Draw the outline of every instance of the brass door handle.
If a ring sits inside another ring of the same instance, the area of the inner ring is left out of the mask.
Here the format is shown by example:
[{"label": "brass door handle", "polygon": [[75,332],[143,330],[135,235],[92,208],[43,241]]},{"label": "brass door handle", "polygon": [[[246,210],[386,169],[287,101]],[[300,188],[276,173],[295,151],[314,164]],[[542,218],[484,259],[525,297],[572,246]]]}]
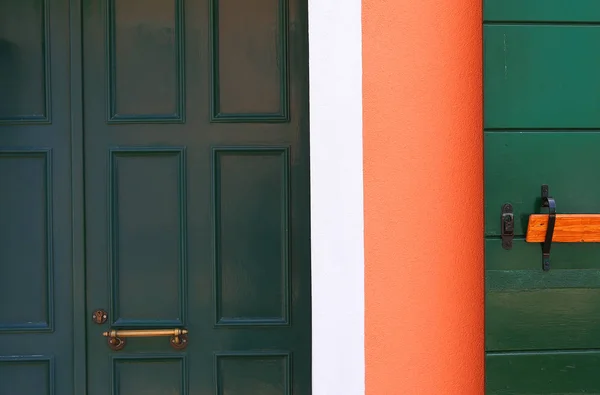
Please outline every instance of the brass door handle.
[{"label": "brass door handle", "polygon": [[103,336],[108,338],[108,344],[110,348],[116,351],[123,349],[126,344],[125,338],[130,337],[156,337],[169,336],[171,337],[170,342],[171,346],[176,349],[184,349],[187,345],[188,341],[187,337],[188,331],[185,329],[174,328],[176,329],[145,329],[123,330],[111,330],[103,333]]}]

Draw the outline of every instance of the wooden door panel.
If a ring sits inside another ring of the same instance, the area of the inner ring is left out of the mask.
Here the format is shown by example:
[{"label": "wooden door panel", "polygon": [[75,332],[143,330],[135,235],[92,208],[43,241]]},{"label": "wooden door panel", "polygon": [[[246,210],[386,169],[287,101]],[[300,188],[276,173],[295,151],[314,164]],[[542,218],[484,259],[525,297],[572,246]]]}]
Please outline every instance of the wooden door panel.
[{"label": "wooden door panel", "polygon": [[[597,3],[584,0],[567,4],[560,1],[513,1],[485,0],[484,5],[484,106],[485,186],[486,382],[486,394],[552,394],[597,393],[600,389],[596,375],[600,332],[600,246],[595,243],[554,243],[551,250],[549,271],[542,271],[542,244],[524,241],[530,214],[541,213],[541,184],[547,184],[556,201],[557,213],[600,214],[600,184],[596,173],[600,167],[600,132],[600,75],[597,71],[600,67],[600,8]],[[511,203],[514,212],[515,238],[512,249],[504,250],[501,238],[501,208],[506,203]]]},{"label": "wooden door panel", "polygon": [[52,117],[51,106],[52,100],[51,96],[52,78],[50,64],[51,39],[49,34],[50,28],[50,11],[48,2],[37,0],[26,0],[21,2],[11,1],[5,1],[0,6],[2,26],[0,28],[0,85],[2,92],[0,99],[0,124],[41,124],[48,123]]},{"label": "wooden door panel", "polygon": [[187,368],[187,359],[185,355],[144,354],[142,355],[115,355],[110,357],[110,364],[112,373],[116,379],[112,384],[112,394],[146,394],[150,393],[176,395],[184,395],[188,393],[186,386],[188,373]]},{"label": "wooden door panel", "polygon": [[171,327],[184,325],[186,312],[185,306],[186,292],[185,270],[187,262],[185,253],[187,242],[185,233],[186,219],[185,163],[186,159],[184,147],[132,147],[128,148],[110,148],[109,153],[108,186],[109,270],[111,323],[115,325],[131,327]]},{"label": "wooden door panel", "polygon": [[510,202],[513,206],[515,217],[515,234],[523,237],[526,233],[529,214],[540,213],[540,189],[542,184],[549,185],[551,194],[556,200],[558,213],[578,213],[587,214],[600,213],[600,183],[596,182],[594,176],[596,169],[600,169],[600,156],[597,151],[600,146],[600,133],[592,131],[487,131],[485,135],[484,145],[485,155],[485,231],[487,236],[500,236],[500,210],[503,204]]},{"label": "wooden door panel", "polygon": [[215,326],[285,326],[290,324],[291,311],[290,272],[290,241],[287,232],[290,226],[289,153],[287,147],[228,147],[220,147],[213,150],[213,193],[215,225],[214,229],[215,249]]},{"label": "wooden door panel", "polygon": [[570,2],[562,0],[530,0],[526,1],[516,0],[484,0],[484,21],[489,22],[521,22],[525,23],[536,22],[570,22],[574,23],[581,22],[597,22],[600,18],[600,4],[594,0],[578,0],[575,2]]},{"label": "wooden door panel", "polygon": [[211,122],[287,122],[289,117],[290,96],[288,79],[290,71],[289,33],[301,33],[294,24],[289,25],[288,0],[263,0],[256,2],[248,13],[240,12],[241,2],[216,0],[210,0],[210,31],[211,41],[210,51],[212,72],[211,91]]},{"label": "wooden door panel", "polygon": [[[86,237],[89,315],[96,308],[106,308],[109,318],[105,324],[88,326],[89,395],[108,393],[111,381],[119,377],[120,391],[135,394],[149,388],[170,388],[173,393],[203,394],[220,393],[308,394],[310,390],[310,265],[309,234],[306,1],[261,0],[250,3],[219,0],[154,0],[142,6],[133,0],[86,0],[84,10]],[[186,350],[171,349],[168,338],[130,338],[122,351],[111,351],[102,333],[109,329],[184,328],[189,331]],[[149,383],[139,383],[147,375],[153,376]],[[160,382],[160,370],[170,377]]]},{"label": "wooden door panel", "polygon": [[184,27],[183,0],[156,0],[145,2],[143,7],[134,1],[106,0],[106,7],[98,6],[105,9],[106,15],[103,21],[89,20],[98,32],[104,30],[106,35],[105,44],[109,56],[101,55],[98,60],[106,64],[108,89],[106,110],[109,123],[115,124],[148,122],[155,123],[182,123],[185,115],[184,61],[183,56],[184,46]]},{"label": "wooden door panel", "polygon": [[522,240],[515,241],[512,250],[508,251],[502,248],[501,240],[487,239],[486,244],[486,351],[544,350],[600,348],[600,246],[593,244],[557,244],[553,246],[551,255],[552,269],[547,273],[541,273],[541,248],[539,243],[530,244]]},{"label": "wooden door panel", "polygon": [[[3,263],[0,281],[3,297],[0,306],[0,324],[3,331],[20,331],[49,332],[53,330],[55,323],[53,311],[55,304],[55,297],[53,276],[54,262],[52,247],[54,241],[52,214],[53,210],[52,161],[51,151],[46,149],[20,150],[5,150],[0,151],[0,174],[2,178],[2,193],[0,193],[0,210],[1,216],[0,249]],[[18,294],[19,303],[8,302]]]},{"label": "wooden door panel", "polygon": [[69,77],[66,65],[69,59],[68,2],[63,0],[0,1],[0,394],[70,394],[73,390],[73,344],[72,331],[73,319],[71,237],[71,166],[69,90]]},{"label": "wooden door panel", "polygon": [[542,129],[546,128],[559,129],[600,128],[600,77],[597,72],[600,67],[600,26],[586,25],[581,26],[565,25],[493,24],[484,27],[484,96],[484,123],[486,129]]},{"label": "wooden door panel", "polygon": [[248,352],[244,353],[216,353],[215,358],[216,394],[240,394],[254,394],[277,395],[294,393],[292,382],[292,357],[290,353],[282,352]]},{"label": "wooden door panel", "polygon": [[600,351],[566,351],[565,352],[517,353],[510,353],[488,356],[486,360],[487,370],[486,385],[486,395],[535,395],[558,394],[565,395],[587,393],[594,394],[600,392],[600,382],[597,371],[600,360]]}]

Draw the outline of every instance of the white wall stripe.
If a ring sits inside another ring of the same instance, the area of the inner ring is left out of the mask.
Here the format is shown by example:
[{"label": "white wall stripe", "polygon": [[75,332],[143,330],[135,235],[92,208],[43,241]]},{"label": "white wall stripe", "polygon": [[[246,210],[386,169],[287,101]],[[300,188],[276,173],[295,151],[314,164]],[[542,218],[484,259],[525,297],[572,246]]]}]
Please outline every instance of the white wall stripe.
[{"label": "white wall stripe", "polygon": [[362,133],[362,57],[361,0],[309,0],[309,43],[310,111],[312,281],[312,365],[313,395],[358,395],[365,393],[364,330],[364,273]]}]

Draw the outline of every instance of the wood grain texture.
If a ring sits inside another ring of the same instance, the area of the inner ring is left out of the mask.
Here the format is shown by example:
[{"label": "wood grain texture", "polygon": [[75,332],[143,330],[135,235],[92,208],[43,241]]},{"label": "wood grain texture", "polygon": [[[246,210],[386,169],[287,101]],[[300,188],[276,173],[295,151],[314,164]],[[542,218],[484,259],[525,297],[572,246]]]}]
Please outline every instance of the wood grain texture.
[{"label": "wood grain texture", "polygon": [[[557,214],[555,226],[552,241],[557,242],[577,243],[580,242],[600,242],[600,214]],[[529,216],[529,220],[526,237],[526,242],[544,242],[548,223],[548,214],[534,214]]]}]

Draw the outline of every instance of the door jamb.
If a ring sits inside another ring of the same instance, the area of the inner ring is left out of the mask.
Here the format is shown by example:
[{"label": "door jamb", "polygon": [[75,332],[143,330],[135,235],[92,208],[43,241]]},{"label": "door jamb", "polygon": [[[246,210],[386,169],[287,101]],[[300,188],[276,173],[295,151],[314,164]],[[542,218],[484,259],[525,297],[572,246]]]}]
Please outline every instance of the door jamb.
[{"label": "door jamb", "polygon": [[311,225],[312,339],[312,381],[313,395],[357,395],[365,393],[364,313],[364,254],[362,116],[362,47],[361,0],[308,0],[309,46],[309,77]]}]

